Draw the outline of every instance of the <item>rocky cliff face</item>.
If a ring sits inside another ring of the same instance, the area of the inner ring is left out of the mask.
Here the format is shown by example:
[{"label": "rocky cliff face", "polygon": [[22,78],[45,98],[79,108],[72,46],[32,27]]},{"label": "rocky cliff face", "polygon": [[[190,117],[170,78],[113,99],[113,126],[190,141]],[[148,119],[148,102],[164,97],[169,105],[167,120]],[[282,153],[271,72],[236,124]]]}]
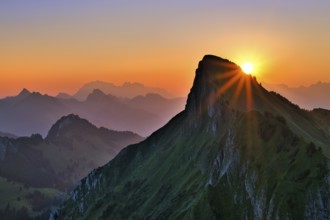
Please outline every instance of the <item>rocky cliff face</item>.
[{"label": "rocky cliff face", "polygon": [[179,114],[166,125],[141,143],[129,146],[105,166],[93,171],[90,175],[86,177],[72,193],[70,199],[51,217],[60,217],[60,219],[330,219],[330,209],[329,160],[326,153],[328,144],[327,134],[322,133],[324,124],[315,121],[314,115],[301,110],[282,97],[264,90],[253,77],[244,75],[236,64],[216,56],[205,56],[199,65],[193,87],[189,96],[185,111]]},{"label": "rocky cliff face", "polygon": [[0,161],[4,160],[5,159],[8,146],[9,144],[10,146],[10,139],[8,138],[1,138],[0,141]]}]

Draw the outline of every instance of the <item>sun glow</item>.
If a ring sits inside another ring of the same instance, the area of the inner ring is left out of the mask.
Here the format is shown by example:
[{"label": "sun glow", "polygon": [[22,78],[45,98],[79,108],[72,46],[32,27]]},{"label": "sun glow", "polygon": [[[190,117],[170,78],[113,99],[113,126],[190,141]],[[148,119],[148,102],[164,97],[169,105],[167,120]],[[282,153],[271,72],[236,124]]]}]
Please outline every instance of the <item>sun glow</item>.
[{"label": "sun glow", "polygon": [[254,68],[252,64],[250,63],[244,63],[242,67],[242,70],[247,74],[251,74]]}]

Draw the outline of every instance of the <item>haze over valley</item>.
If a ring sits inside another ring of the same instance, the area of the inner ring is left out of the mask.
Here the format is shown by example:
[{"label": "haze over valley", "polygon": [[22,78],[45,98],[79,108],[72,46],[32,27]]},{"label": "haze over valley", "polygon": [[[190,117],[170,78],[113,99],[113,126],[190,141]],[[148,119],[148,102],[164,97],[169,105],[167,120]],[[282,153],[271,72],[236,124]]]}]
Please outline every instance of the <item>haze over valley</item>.
[{"label": "haze over valley", "polygon": [[[36,133],[46,136],[49,128],[56,120],[65,115],[72,114],[76,114],[83,118],[87,119],[95,125],[121,131],[132,131],[145,137],[164,125],[170,119],[176,114],[184,109],[186,99],[181,97],[175,98],[170,95],[170,93],[163,89],[146,87],[141,84],[125,84],[121,87],[115,87],[111,84],[97,82],[87,84],[80,89],[75,95],[71,96],[62,94],[55,97],[41,94],[37,92],[31,92],[24,88],[17,96],[5,98],[0,101],[0,131],[6,132],[20,136],[29,136]],[[111,91],[118,96],[106,93]],[[161,95],[167,96],[173,98],[166,98]]]},{"label": "haze over valley", "polygon": [[133,1],[49,0],[9,0],[0,3],[0,220],[114,220],[170,220],[175,219],[210,220],[313,220],[330,219],[330,34],[330,0],[314,1],[265,1],[255,0],[217,1],[213,0],[151,1],[147,0]]}]

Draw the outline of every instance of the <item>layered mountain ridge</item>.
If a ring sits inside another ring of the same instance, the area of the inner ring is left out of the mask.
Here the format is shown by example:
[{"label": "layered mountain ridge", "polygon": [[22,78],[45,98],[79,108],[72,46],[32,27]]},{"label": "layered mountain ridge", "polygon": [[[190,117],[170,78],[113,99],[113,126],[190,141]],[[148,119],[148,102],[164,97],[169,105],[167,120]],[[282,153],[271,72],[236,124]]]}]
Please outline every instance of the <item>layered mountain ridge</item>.
[{"label": "layered mountain ridge", "polygon": [[115,131],[104,128],[99,128],[76,115],[70,114],[59,119],[51,128],[45,138],[38,134],[27,137],[12,138],[8,137],[0,137],[0,190],[1,194],[0,203],[0,219],[33,219],[32,217],[47,211],[52,205],[57,204],[67,191],[73,189],[79,180],[95,168],[103,165],[116,155],[122,148],[129,144],[136,143],[144,139],[133,132],[123,132]]},{"label": "layered mountain ridge", "polygon": [[81,101],[85,100],[88,95],[95,89],[98,89],[103,91],[108,94],[111,94],[117,97],[122,98],[133,98],[136,96],[141,95],[145,95],[149,93],[156,93],[166,98],[173,98],[174,96],[167,91],[161,88],[153,87],[149,87],[144,85],[140,83],[134,83],[126,82],[119,86],[112,83],[100,81],[94,81],[84,84],[73,96],[73,97]]},{"label": "layered mountain ridge", "polygon": [[199,64],[193,86],[189,95],[185,110],[177,115],[167,124],[141,143],[126,147],[116,157],[103,167],[95,170],[85,178],[81,182],[61,208],[50,217],[63,219],[326,219],[330,218],[330,176],[329,149],[330,133],[328,120],[329,114],[328,110],[304,111],[281,96],[267,91],[251,76],[243,74],[237,65],[225,59],[207,54]]},{"label": "layered mountain ridge", "polygon": [[328,100],[328,95],[330,92],[330,83],[322,82],[318,82],[308,86],[290,87],[284,84],[279,84],[263,83],[263,85],[267,90],[271,91],[275,91],[289,99],[291,101],[297,104],[302,108],[309,109],[317,108],[321,108],[330,109],[330,104]]},{"label": "layered mountain ridge", "polygon": [[18,136],[29,136],[34,133],[38,133],[45,137],[49,128],[59,118],[65,115],[72,114],[76,114],[83,118],[87,119],[97,126],[106,127],[110,129],[123,131],[130,130],[143,136],[147,136],[157,129],[162,126],[173,116],[183,109],[186,98],[178,98],[168,99],[158,95],[141,95],[134,98],[120,98],[111,94],[107,94],[103,91],[99,89],[92,89],[83,101],[79,101],[73,98],[62,95],[58,97],[53,97],[35,92],[31,92],[24,88],[17,96],[0,99],[0,130],[4,132],[14,134]]}]

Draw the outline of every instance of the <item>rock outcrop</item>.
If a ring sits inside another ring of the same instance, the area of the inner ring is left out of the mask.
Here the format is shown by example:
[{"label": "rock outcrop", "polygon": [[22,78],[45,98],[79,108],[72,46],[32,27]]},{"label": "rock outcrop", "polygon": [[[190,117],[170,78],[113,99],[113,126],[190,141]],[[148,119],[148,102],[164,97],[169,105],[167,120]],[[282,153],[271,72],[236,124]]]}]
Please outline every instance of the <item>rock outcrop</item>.
[{"label": "rock outcrop", "polygon": [[245,75],[237,65],[227,60],[207,54],[199,64],[185,110],[172,119],[169,123],[139,144],[131,145],[124,149],[111,161],[103,167],[95,170],[80,183],[56,214],[61,219],[330,219],[329,158],[327,154],[329,143],[328,134],[323,131],[327,125],[317,120],[312,113],[304,111],[277,94],[268,92],[258,84],[254,77]]}]

